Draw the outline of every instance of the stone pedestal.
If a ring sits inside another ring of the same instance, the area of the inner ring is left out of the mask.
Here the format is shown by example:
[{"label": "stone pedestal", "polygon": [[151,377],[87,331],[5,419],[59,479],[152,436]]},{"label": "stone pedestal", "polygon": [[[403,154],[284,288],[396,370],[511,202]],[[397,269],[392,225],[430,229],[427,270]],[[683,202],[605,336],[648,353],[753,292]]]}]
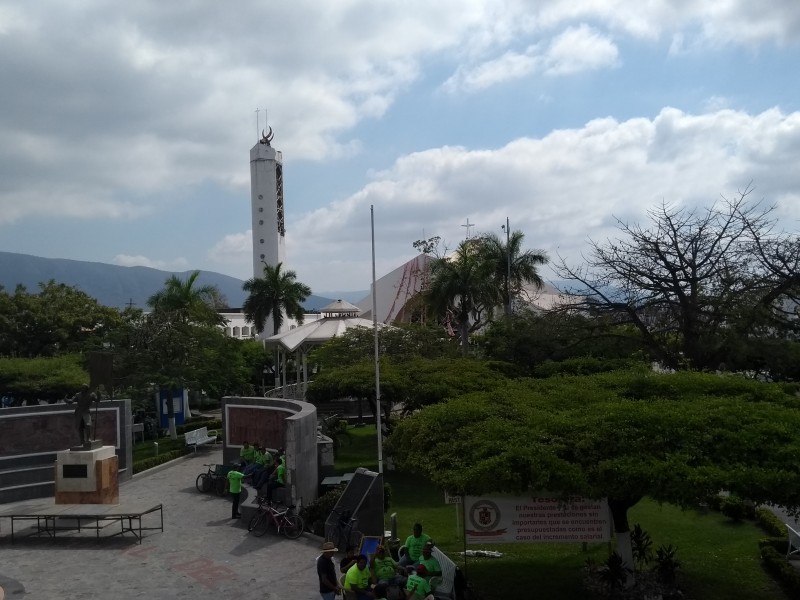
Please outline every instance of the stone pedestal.
[{"label": "stone pedestal", "polygon": [[55,504],[119,504],[118,461],[114,446],[103,446],[88,450],[72,450],[59,451],[57,455],[55,485]]}]

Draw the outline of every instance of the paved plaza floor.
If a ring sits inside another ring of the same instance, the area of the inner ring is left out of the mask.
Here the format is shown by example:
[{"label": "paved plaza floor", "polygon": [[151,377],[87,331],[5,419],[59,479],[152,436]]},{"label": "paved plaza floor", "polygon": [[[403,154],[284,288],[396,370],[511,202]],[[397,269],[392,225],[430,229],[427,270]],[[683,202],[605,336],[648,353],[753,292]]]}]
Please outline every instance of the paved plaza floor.
[{"label": "paved plaza floor", "polygon": [[[163,503],[164,531],[146,531],[141,545],[130,535],[96,539],[93,532],[83,532],[74,537],[62,532],[55,540],[44,536],[17,538],[19,524],[15,524],[15,543],[11,544],[9,519],[0,519],[0,585],[7,600],[80,600],[87,599],[118,600],[169,599],[302,600],[319,598],[315,564],[322,541],[306,534],[293,541],[280,537],[271,530],[261,539],[248,534],[246,523],[230,519],[231,507],[229,499],[198,492],[195,486],[196,475],[207,470],[203,463],[222,463],[222,450],[206,450],[171,463],[168,467],[138,476],[120,487],[120,502]],[[144,517],[143,524],[158,524],[158,513]],[[14,505],[2,505],[3,510]]]}]

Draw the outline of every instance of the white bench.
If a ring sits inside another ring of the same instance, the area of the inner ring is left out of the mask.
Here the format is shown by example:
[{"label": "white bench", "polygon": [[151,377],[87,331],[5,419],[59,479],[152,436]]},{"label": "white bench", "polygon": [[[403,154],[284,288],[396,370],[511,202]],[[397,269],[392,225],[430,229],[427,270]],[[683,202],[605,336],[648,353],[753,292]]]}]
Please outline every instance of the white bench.
[{"label": "white bench", "polygon": [[214,430],[209,431],[206,426],[198,429],[186,432],[184,434],[186,445],[195,447],[194,448],[195,453],[198,446],[210,443],[215,444],[217,440],[217,432]]},{"label": "white bench", "polygon": [[[444,553],[439,548],[434,545],[431,551],[432,557],[436,559],[440,566],[442,571],[442,575],[431,577],[430,582],[434,589],[433,594],[437,600],[455,600],[455,580],[457,565]],[[399,551],[399,556],[403,556],[406,552],[406,547],[402,545]]]},{"label": "white bench", "polygon": [[787,560],[793,556],[800,556],[800,534],[797,530],[796,532],[791,526],[787,525],[786,526],[788,534]]},{"label": "white bench", "polygon": [[431,555],[435,558],[441,567],[442,573],[441,577],[432,577],[431,582],[434,588],[434,597],[438,599],[445,599],[454,600],[456,596],[454,588],[456,570],[457,566],[448,556],[441,551],[438,547],[434,546],[431,551]]}]

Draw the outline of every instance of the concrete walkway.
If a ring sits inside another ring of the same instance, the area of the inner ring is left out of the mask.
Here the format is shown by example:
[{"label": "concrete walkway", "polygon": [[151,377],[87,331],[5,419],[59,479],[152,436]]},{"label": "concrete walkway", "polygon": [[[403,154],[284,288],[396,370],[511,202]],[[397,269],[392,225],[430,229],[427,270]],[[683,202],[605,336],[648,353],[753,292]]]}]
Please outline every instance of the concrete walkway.
[{"label": "concrete walkway", "polygon": [[[0,525],[0,587],[5,591],[5,599],[48,600],[116,599],[123,600],[161,599],[310,600],[319,598],[315,564],[322,541],[306,534],[293,541],[277,536],[271,529],[262,539],[249,535],[245,523],[230,519],[231,507],[229,500],[210,493],[201,495],[194,486],[198,474],[207,470],[202,464],[222,462],[221,449],[191,455],[155,472],[144,474],[120,487],[120,501],[143,501],[163,504],[164,530],[146,532],[141,546],[130,536],[95,540],[94,533],[66,534],[53,540],[45,536],[10,540],[10,525],[7,518]],[[144,517],[143,525],[154,524],[158,523],[157,514]]]}]

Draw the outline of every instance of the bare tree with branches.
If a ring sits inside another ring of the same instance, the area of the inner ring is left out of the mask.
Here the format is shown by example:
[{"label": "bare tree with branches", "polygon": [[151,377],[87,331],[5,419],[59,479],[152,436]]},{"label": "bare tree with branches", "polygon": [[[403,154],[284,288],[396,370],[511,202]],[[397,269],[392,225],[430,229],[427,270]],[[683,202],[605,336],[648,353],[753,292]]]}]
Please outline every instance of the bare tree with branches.
[{"label": "bare tree with branches", "polygon": [[664,204],[648,212],[650,222],[648,227],[617,221],[622,237],[601,243],[593,242],[584,266],[571,267],[562,259],[558,269],[560,276],[570,282],[565,291],[571,300],[564,308],[592,315],[611,317],[617,324],[630,324],[638,330],[643,344],[658,361],[671,368],[719,369],[750,339],[792,333],[797,327],[797,303],[800,292],[800,243],[797,236],[775,231],[774,207],[749,200],[753,189],[748,187],[733,199],[725,199],[704,210],[680,208]]}]

